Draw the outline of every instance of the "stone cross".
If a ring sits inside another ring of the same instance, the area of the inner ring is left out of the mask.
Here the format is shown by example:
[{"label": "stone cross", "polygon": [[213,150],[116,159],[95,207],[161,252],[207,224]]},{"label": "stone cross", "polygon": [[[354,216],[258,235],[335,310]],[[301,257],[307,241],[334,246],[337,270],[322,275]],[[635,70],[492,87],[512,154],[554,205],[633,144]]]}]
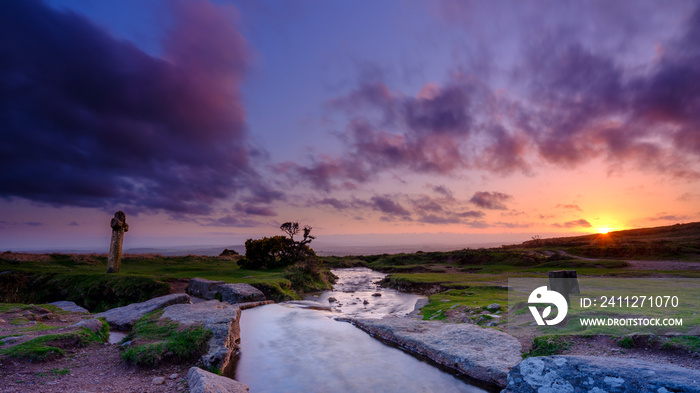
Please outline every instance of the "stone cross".
[{"label": "stone cross", "polygon": [[119,273],[124,233],[128,231],[129,227],[126,221],[126,214],[122,211],[118,211],[111,220],[110,224],[112,231],[110,247],[108,259],[108,268],[107,273]]}]

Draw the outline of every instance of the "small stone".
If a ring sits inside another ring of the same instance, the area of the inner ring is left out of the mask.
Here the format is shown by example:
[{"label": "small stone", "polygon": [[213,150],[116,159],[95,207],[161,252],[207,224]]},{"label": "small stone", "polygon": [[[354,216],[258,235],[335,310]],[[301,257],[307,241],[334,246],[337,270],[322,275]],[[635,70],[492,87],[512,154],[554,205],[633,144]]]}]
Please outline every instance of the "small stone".
[{"label": "small stone", "polygon": [[152,384],[156,385],[160,385],[165,383],[165,378],[163,377],[156,377],[152,379]]},{"label": "small stone", "polygon": [[338,300],[334,297],[329,297],[328,300],[329,303],[338,302]]},{"label": "small stone", "polygon": [[0,318],[0,324],[4,324],[7,323],[4,319]]},{"label": "small stone", "polygon": [[366,305],[370,303],[366,300],[364,300],[363,303],[365,305]]},{"label": "small stone", "polygon": [[370,296],[376,297],[380,297],[383,295],[380,293],[374,293]]},{"label": "small stone", "polygon": [[175,374],[171,374],[169,377],[169,379],[176,379],[178,378],[178,374],[174,373]]},{"label": "small stone", "polygon": [[494,304],[491,304],[486,307],[487,309],[488,310],[494,312],[500,310],[501,308],[500,304],[496,303],[492,303]]}]

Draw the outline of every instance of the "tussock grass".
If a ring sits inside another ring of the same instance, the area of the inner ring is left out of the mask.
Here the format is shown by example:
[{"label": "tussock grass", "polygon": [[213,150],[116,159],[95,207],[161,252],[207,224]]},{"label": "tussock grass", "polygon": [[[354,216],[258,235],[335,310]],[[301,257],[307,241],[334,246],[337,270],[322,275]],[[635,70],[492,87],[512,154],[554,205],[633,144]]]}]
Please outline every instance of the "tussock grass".
[{"label": "tussock grass", "polygon": [[122,342],[133,341],[122,353],[122,358],[128,362],[140,366],[157,366],[164,362],[179,363],[196,360],[207,350],[207,342],[213,333],[201,325],[189,326],[183,326],[173,321],[159,319],[164,310],[158,310],[139,319],[128,336],[124,338]]}]

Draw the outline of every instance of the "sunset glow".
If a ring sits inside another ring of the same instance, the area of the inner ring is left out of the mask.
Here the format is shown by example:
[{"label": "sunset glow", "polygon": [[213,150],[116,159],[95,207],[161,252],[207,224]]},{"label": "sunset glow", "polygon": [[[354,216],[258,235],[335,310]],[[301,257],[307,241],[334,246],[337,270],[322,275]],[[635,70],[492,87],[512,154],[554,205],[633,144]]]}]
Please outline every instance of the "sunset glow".
[{"label": "sunset glow", "polygon": [[124,246],[237,245],[252,237],[277,235],[280,222],[295,221],[314,227],[318,245],[436,244],[451,248],[477,244],[522,242],[534,236],[565,236],[700,221],[700,67],[700,4],[692,2],[619,2],[612,8],[601,2],[466,2],[454,0],[418,1],[257,2],[228,0],[84,2],[75,0],[11,1],[0,16],[1,75],[0,88],[8,99],[0,100],[0,162],[0,249],[106,249],[114,211],[125,210],[130,227]]}]

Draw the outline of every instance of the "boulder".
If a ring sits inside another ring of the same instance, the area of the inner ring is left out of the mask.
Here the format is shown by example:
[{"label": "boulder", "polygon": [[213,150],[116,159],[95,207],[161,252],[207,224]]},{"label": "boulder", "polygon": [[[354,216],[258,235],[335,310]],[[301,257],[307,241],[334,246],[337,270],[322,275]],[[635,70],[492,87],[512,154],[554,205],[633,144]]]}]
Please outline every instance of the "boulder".
[{"label": "boulder", "polygon": [[191,298],[186,294],[172,294],[158,297],[157,297],[141,303],[135,303],[122,307],[115,308],[96,315],[96,317],[104,317],[112,328],[119,330],[130,330],[138,319],[146,314],[173,304],[189,303]]},{"label": "boulder", "polygon": [[525,359],[512,369],[508,375],[508,385],[501,393],[570,392],[606,392],[610,393],[623,392],[656,393],[683,392],[700,392],[700,371],[670,365],[654,363],[633,359],[606,357],[578,356],[548,356],[544,357],[533,357]]},{"label": "boulder", "polygon": [[205,299],[210,300],[214,299],[217,292],[219,286],[226,283],[223,281],[214,281],[201,278],[193,278],[189,280],[186,292],[191,295]]},{"label": "boulder", "polygon": [[494,385],[505,387],[507,380],[508,371],[521,360],[521,345],[517,339],[505,333],[492,329],[488,329],[469,324],[453,324],[436,321],[427,321],[396,317],[386,317],[382,319],[349,319],[350,322],[371,334],[398,345],[410,353],[425,356],[437,363],[472,378]]},{"label": "boulder", "polygon": [[84,327],[94,332],[99,332],[102,330],[103,326],[103,321],[99,319],[93,318],[95,319],[88,319],[80,321],[70,326]]},{"label": "boulder", "polygon": [[86,309],[82,307],[71,301],[56,301],[58,302],[48,303],[55,306],[65,311],[81,313],[88,313],[90,312]]},{"label": "boulder", "polygon": [[500,304],[496,303],[494,303],[487,306],[486,309],[492,312],[498,311],[502,309],[501,308]]},{"label": "boulder", "polygon": [[192,367],[187,374],[186,378],[188,382],[190,393],[245,393],[249,391],[249,387],[241,382],[209,372],[197,367]]},{"label": "boulder", "polygon": [[223,370],[229,366],[232,357],[238,353],[240,348],[240,318],[241,312],[239,307],[216,300],[212,300],[194,304],[177,304],[166,307],[160,319],[167,318],[184,325],[202,324],[213,333],[208,343],[208,352],[201,357],[201,362],[205,367]]},{"label": "boulder", "polygon": [[265,295],[258,289],[247,283],[238,283],[234,284],[223,284],[218,287],[218,292],[221,296],[221,300],[228,303],[233,304],[247,302],[257,302],[266,300]]}]

